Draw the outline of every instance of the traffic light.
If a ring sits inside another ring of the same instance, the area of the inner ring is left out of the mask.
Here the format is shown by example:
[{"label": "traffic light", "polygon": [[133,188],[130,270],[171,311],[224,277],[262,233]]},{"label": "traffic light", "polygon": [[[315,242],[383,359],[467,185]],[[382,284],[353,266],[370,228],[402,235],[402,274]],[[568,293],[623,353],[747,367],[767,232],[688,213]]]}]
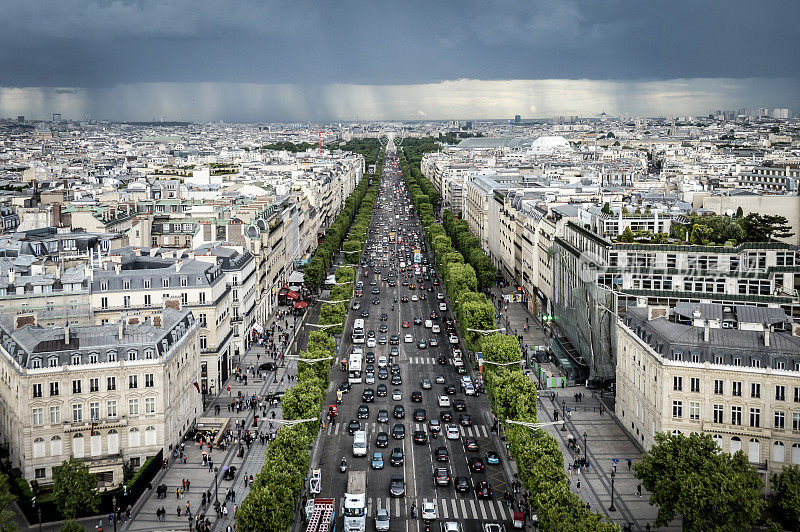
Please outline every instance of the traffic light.
[{"label": "traffic light", "polygon": [[549,322],[554,320],[554,315],[543,315],[542,317],[542,321],[545,322]]}]

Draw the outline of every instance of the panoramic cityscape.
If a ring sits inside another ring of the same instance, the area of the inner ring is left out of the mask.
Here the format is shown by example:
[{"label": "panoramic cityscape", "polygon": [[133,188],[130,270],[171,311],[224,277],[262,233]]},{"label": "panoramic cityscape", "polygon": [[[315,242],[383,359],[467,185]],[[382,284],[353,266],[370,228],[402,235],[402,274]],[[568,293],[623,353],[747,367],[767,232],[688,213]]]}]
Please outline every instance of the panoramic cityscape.
[{"label": "panoramic cityscape", "polygon": [[376,5],[236,0],[49,3],[10,1],[0,55],[0,501],[3,531],[414,532],[798,530],[800,507],[800,76],[795,55],[799,6],[789,2],[577,2],[552,0]]}]

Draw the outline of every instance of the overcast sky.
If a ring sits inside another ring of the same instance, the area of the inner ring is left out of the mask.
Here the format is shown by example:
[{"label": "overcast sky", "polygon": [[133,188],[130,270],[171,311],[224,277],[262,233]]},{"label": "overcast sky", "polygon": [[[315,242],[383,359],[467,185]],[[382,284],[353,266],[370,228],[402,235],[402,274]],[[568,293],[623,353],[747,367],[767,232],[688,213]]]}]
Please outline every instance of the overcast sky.
[{"label": "overcast sky", "polygon": [[438,118],[503,118],[517,113],[529,118],[565,114],[629,113],[639,115],[707,113],[710,108],[789,107],[800,111],[800,3],[796,0],[633,0],[457,0],[394,1],[304,0],[4,0],[0,25],[0,115],[43,117],[58,111],[71,118],[166,119],[259,121]]}]

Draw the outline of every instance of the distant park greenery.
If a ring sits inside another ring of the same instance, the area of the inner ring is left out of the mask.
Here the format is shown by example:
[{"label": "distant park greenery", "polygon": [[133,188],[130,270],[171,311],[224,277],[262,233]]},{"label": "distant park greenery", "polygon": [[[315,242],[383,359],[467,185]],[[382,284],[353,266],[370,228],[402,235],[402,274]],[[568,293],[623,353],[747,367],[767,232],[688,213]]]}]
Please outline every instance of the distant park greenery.
[{"label": "distant park greenery", "polygon": [[258,149],[264,150],[285,151],[294,153],[307,151],[309,149],[318,149],[318,143],[309,143],[307,142],[295,143],[288,141],[279,142],[263,145]]}]

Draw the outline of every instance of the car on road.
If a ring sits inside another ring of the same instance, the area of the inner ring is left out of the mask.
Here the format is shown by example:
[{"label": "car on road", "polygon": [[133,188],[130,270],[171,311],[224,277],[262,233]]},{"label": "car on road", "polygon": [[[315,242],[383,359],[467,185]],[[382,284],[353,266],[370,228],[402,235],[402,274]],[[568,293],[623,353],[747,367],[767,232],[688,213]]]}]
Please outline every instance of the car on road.
[{"label": "car on road", "polygon": [[426,415],[426,410],[423,408],[418,408],[414,410],[413,416],[415,421],[418,422],[422,422],[426,421],[427,416]]},{"label": "car on road", "polygon": [[404,455],[402,447],[395,447],[392,451],[390,455],[390,462],[392,466],[402,466],[404,462]]},{"label": "car on road", "polygon": [[496,523],[486,523],[483,528],[483,532],[505,532],[505,528],[502,524]]},{"label": "car on road", "polygon": [[429,343],[430,347],[437,347],[438,345],[438,341],[435,337],[430,339],[429,338]]},{"label": "car on road", "polygon": [[350,435],[353,435],[356,431],[361,430],[361,423],[357,420],[351,420],[348,425],[348,431]]},{"label": "car on road", "polygon": [[386,397],[387,395],[387,388],[385,384],[381,383],[380,385],[379,383],[376,389],[376,395],[379,397]]},{"label": "car on road", "polygon": [[446,435],[447,439],[455,440],[460,438],[460,428],[456,425],[448,425],[446,431]]},{"label": "car on road", "polygon": [[386,508],[381,508],[377,510],[375,518],[375,528],[377,532],[389,532],[390,528],[390,516]]},{"label": "car on road", "polygon": [[421,385],[422,389],[429,389],[432,387],[430,379],[429,379],[426,378],[421,380]]},{"label": "car on road", "polygon": [[402,399],[402,391],[398,389],[394,389],[392,393],[392,400],[397,401],[401,401]]},{"label": "car on road", "polygon": [[445,395],[440,395],[438,398],[438,405],[441,407],[450,407],[451,405],[450,399],[449,396]]},{"label": "car on road", "polygon": [[393,497],[400,497],[404,496],[405,492],[405,485],[404,480],[402,475],[396,474],[392,476],[390,482],[390,495]]},{"label": "car on road", "polygon": [[439,292],[437,294],[437,300],[442,301],[446,298],[445,297],[443,293]]},{"label": "car on road", "polygon": [[439,433],[441,430],[441,424],[439,420],[437,419],[433,419],[429,420],[429,429],[431,433],[435,435]]},{"label": "car on road", "polygon": [[361,312],[360,314],[361,318],[365,318],[369,317],[369,312],[365,307]]},{"label": "car on road", "polygon": [[460,412],[464,412],[466,409],[466,404],[464,400],[462,399],[455,399],[452,401],[452,405],[455,411]]},{"label": "car on road", "polygon": [[374,452],[372,457],[371,464],[372,469],[383,469],[384,465],[384,460],[382,452]]},{"label": "car on road", "polygon": [[478,499],[492,499],[492,490],[491,485],[485,481],[481,481],[476,484],[475,489],[475,494]]},{"label": "car on road", "polygon": [[405,412],[404,406],[402,405],[395,405],[393,409],[393,417],[396,419],[400,419],[404,418]]},{"label": "car on road", "polygon": [[[447,358],[445,355],[441,354],[437,356],[437,363],[440,365],[446,365],[447,363]],[[438,380],[437,378],[437,382],[438,384]]]},{"label": "car on road", "polygon": [[411,297],[411,301],[418,301],[419,299],[418,295],[417,294],[413,294]]},{"label": "car on road", "polygon": [[376,446],[380,448],[383,448],[388,447],[389,439],[388,435],[386,432],[382,431],[377,433],[376,440]]},{"label": "car on road", "polygon": [[454,395],[458,392],[457,391],[455,386],[451,384],[447,384],[444,386],[444,390],[447,395]]},{"label": "car on road", "polygon": [[474,438],[467,438],[465,441],[465,448],[467,451],[476,452],[479,450],[479,445],[476,439]]},{"label": "car on road", "polygon": [[482,472],[485,467],[482,459],[478,457],[472,457],[468,459],[468,465],[471,471],[476,472]]},{"label": "car on road", "polygon": [[464,393],[469,396],[474,396],[476,392],[474,386],[471,384],[466,384],[464,388]]},{"label": "car on road", "polygon": [[401,325],[403,329],[404,328],[409,328],[410,326],[410,325],[409,321],[403,321]]},{"label": "car on road", "polygon": [[[390,351],[390,355],[391,357],[395,357],[399,355],[399,348],[395,345],[391,347]],[[399,340],[399,336],[396,341],[393,343],[397,344]],[[395,337],[398,335],[394,335]]]},{"label": "car on road", "polygon": [[434,455],[437,461],[442,462],[449,462],[449,454],[447,448],[443,446],[437,446],[434,451]]},{"label": "car on road", "polygon": [[365,382],[367,385],[371,385],[375,383],[375,376],[373,372],[367,372],[365,375]]},{"label": "car on road", "polygon": [[369,407],[366,405],[360,405],[357,411],[357,415],[359,419],[365,419],[369,417]]},{"label": "car on road", "polygon": [[355,301],[352,306],[353,311],[354,310],[358,310],[361,308],[361,304],[360,301]]},{"label": "car on road", "polygon": [[391,378],[391,384],[394,385],[401,385],[402,383],[402,379],[400,375],[398,374],[394,374]]},{"label": "car on road", "polygon": [[378,411],[377,418],[377,422],[380,423],[387,423],[389,420],[388,412],[386,409],[382,409]]},{"label": "car on road", "polygon": [[424,501],[422,507],[422,520],[433,520],[437,519],[437,509],[435,501]]},{"label": "car on road", "polygon": [[368,338],[366,344],[368,348],[375,348],[377,344],[376,339],[374,338]]},{"label": "car on road", "polygon": [[442,374],[438,374],[435,378],[435,382],[438,384],[444,384],[445,382],[445,378]]},{"label": "car on road", "polygon": [[379,367],[378,372],[378,378],[382,380],[383,380],[387,379],[389,375],[388,370],[384,367]]},{"label": "car on road", "polygon": [[419,431],[415,431],[413,435],[413,439],[414,443],[419,444],[423,444],[427,443],[428,440],[427,435],[424,431],[418,430]]},{"label": "car on road", "polygon": [[339,385],[338,390],[342,392],[343,393],[347,393],[351,390],[351,386],[349,382],[345,381]]},{"label": "car on road", "polygon": [[386,345],[387,343],[387,337],[385,334],[381,334],[378,339],[378,343],[381,345]]},{"label": "car on road", "polygon": [[422,402],[422,392],[418,391],[414,391],[411,395],[411,401],[414,402]]},{"label": "car on road", "polygon": [[380,316],[380,321],[387,321],[388,319],[388,314],[386,313],[382,313]]},{"label": "car on road", "polygon": [[374,352],[370,352],[367,352],[365,356],[365,362],[368,363],[374,363],[375,361],[375,356]]},{"label": "car on road", "polygon": [[486,460],[488,464],[500,464],[500,458],[497,452],[493,451],[486,451],[485,454]]},{"label": "car on road", "polygon": [[468,492],[470,488],[469,479],[464,476],[459,476],[455,479],[454,483],[456,491],[460,493],[464,493]]},{"label": "car on road", "polygon": [[402,296],[401,301],[402,302],[404,303],[409,301],[409,299],[406,295]]},{"label": "car on road", "polygon": [[427,347],[427,342],[424,340],[420,340],[418,343],[418,349],[426,349]]},{"label": "car on road", "polygon": [[[394,346],[398,345],[399,341],[399,335],[395,334],[393,334],[392,336],[391,334],[389,341],[390,345]],[[393,347],[392,350],[393,350],[397,349]]]},{"label": "car on road", "polygon": [[393,363],[390,367],[391,374],[399,374],[400,372],[400,368],[398,364],[397,363]]},{"label": "car on road", "polygon": [[405,428],[403,423],[397,423],[393,426],[392,433],[392,437],[395,439],[404,439],[405,435]]},{"label": "car on road", "polygon": [[404,337],[404,342],[407,343],[413,343],[413,338],[411,334],[406,334]]},{"label": "car on road", "polygon": [[277,370],[277,365],[273,362],[265,362],[267,363],[263,363],[257,368],[261,371],[273,371]]},{"label": "car on road", "polygon": [[388,365],[388,360],[386,356],[380,356],[377,363],[379,368],[384,368]]},{"label": "car on road", "polygon": [[365,402],[374,402],[374,390],[371,388],[366,388],[362,393],[362,401]]},{"label": "car on road", "polygon": [[440,413],[439,417],[442,421],[447,422],[448,422],[452,421],[453,417],[452,413],[448,410],[442,410],[444,411],[440,411]]},{"label": "car on road", "polygon": [[421,318],[417,317],[414,320],[414,324],[417,325],[423,324]]},{"label": "car on road", "polygon": [[461,426],[465,426],[465,427],[474,425],[473,424],[470,414],[462,413],[459,417],[459,422]]},{"label": "car on road", "polygon": [[450,344],[458,344],[459,342],[458,337],[454,334],[450,334],[448,339]]},{"label": "car on road", "polygon": [[448,486],[450,483],[450,477],[449,470],[443,467],[435,468],[434,475],[434,486]]}]

